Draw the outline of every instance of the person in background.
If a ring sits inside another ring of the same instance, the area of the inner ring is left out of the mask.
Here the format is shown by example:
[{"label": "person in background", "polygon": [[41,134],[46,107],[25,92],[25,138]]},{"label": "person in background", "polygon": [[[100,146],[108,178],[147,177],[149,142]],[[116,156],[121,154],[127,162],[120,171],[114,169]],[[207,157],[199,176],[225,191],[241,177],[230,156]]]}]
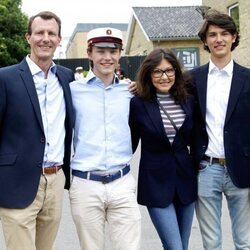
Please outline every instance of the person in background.
[{"label": "person in background", "polygon": [[115,72],[119,79],[123,80],[124,78],[125,80],[125,73],[123,69],[122,69],[120,64],[118,63],[117,67],[115,71]]},{"label": "person in background", "polygon": [[79,66],[80,67],[76,67],[74,77],[75,75],[75,80],[78,80],[84,78],[83,71],[83,67]]},{"label": "person in background", "polygon": [[206,15],[202,26],[198,34],[206,49],[211,55],[209,63],[195,69],[191,71],[193,77],[194,87],[197,103],[195,111],[194,132],[192,152],[196,167],[199,169],[198,180],[198,199],[196,209],[197,218],[200,226],[204,249],[209,250],[222,250],[221,216],[223,194],[226,198],[232,225],[232,232],[235,249],[239,250],[250,249],[250,145],[250,131],[249,127],[250,121],[250,70],[233,61],[231,52],[239,45],[239,35],[234,20],[228,15],[211,9]]},{"label": "person in background", "polygon": [[130,172],[130,167],[129,163],[132,157],[131,135],[128,123],[129,105],[132,95],[128,89],[128,82],[120,80],[114,72],[121,56],[122,44],[122,31],[108,27],[90,30],[87,36],[88,47],[87,51],[91,67],[86,78],[78,81],[74,81],[70,85],[76,118],[73,143],[74,149],[74,154],[71,164],[73,178],[70,189],[70,199],[72,216],[75,224],[82,249],[104,249],[105,243],[105,223],[108,221],[110,237],[113,249],[126,250],[139,250],[141,237],[141,217],[139,207],[136,200],[136,184],[134,178]]},{"label": "person in background", "polygon": [[0,69],[0,203],[0,216],[7,250],[51,250],[56,237],[61,217],[64,191],[64,186],[69,188],[70,180],[70,170],[69,166],[71,154],[72,131],[74,119],[69,83],[74,80],[74,75],[71,70],[55,64],[52,60],[55,51],[61,40],[61,20],[52,12],[44,11],[32,16],[29,20],[26,38],[30,46],[30,54],[25,57],[21,63]]},{"label": "person in background", "polygon": [[193,111],[194,101],[193,97],[188,95],[185,85],[188,77],[183,74],[180,64],[174,54],[168,49],[157,48],[146,57],[139,70],[137,77],[138,96],[132,98],[130,106],[129,124],[131,129],[133,151],[136,150],[140,139],[141,141],[141,154],[139,166],[138,189],[138,203],[147,207],[151,219],[159,235],[164,249],[173,250],[187,250],[197,195],[197,187],[196,174],[188,148],[193,126]]}]

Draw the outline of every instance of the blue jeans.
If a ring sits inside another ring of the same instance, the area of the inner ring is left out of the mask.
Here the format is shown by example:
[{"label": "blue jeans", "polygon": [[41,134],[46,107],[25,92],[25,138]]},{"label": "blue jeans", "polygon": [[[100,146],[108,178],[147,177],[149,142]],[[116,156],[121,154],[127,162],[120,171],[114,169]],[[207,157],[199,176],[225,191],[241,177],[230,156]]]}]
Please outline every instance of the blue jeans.
[{"label": "blue jeans", "polygon": [[202,237],[204,250],[222,250],[222,244],[221,219],[222,199],[224,194],[226,198],[232,226],[233,239],[236,250],[250,250],[250,210],[249,189],[247,188],[241,189],[236,187],[232,182],[227,172],[227,168],[217,164],[211,164],[205,161],[201,161],[198,177],[198,198],[196,206],[196,212]]},{"label": "blue jeans", "polygon": [[188,250],[188,244],[191,231],[192,222],[194,213],[195,204],[194,202],[186,205],[182,205],[177,203],[171,203],[168,207],[164,208],[150,207],[147,208],[152,221],[157,231],[162,243],[164,250]]}]

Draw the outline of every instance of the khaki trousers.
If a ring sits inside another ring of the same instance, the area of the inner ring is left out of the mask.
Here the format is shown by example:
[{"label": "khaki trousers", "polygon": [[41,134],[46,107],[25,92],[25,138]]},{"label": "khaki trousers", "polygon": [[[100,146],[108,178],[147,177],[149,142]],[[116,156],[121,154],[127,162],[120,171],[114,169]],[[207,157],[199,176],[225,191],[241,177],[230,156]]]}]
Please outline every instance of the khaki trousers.
[{"label": "khaki trousers", "polygon": [[36,198],[31,205],[23,209],[12,209],[0,208],[1,221],[7,250],[51,250],[53,246],[58,230],[61,217],[64,191],[65,177],[62,169],[55,174],[49,174],[41,175],[39,187]]},{"label": "khaki trousers", "polygon": [[141,232],[141,216],[138,204],[137,203],[135,193],[136,186],[134,178],[129,172],[128,174],[112,182],[105,184],[101,182],[88,180],[73,176],[73,179],[70,190],[70,199],[72,216],[76,227],[82,250],[100,250],[104,249],[105,243],[105,222],[108,223],[112,249],[117,250],[140,250]]}]

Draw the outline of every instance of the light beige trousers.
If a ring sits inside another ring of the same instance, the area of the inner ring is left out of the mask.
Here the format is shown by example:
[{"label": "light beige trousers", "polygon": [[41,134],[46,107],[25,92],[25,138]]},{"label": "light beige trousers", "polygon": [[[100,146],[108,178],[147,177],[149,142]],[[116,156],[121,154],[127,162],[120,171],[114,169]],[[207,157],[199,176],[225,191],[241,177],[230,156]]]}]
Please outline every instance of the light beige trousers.
[{"label": "light beige trousers", "polygon": [[62,212],[63,198],[65,178],[63,170],[59,170],[56,174],[49,174],[41,175],[39,187],[36,198],[31,205],[23,209],[12,209],[0,208],[1,219],[7,250],[51,250],[53,246],[58,230]]},{"label": "light beige trousers", "polygon": [[136,188],[136,184],[133,176],[129,172],[128,174],[112,182],[105,184],[101,182],[83,179],[74,176],[73,179],[70,190],[70,198],[72,215],[77,231],[81,247],[82,250],[103,250],[105,245],[105,222],[107,222],[111,241],[112,249],[115,250],[140,250],[141,234],[141,215],[135,194]]}]

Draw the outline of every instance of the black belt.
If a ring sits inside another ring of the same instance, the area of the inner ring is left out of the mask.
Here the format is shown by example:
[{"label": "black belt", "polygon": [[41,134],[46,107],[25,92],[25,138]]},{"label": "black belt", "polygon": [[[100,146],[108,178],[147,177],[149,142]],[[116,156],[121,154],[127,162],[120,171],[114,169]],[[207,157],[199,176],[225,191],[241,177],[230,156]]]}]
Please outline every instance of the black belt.
[{"label": "black belt", "polygon": [[126,165],[124,168],[112,174],[101,175],[90,173],[92,172],[85,172],[77,170],[72,170],[72,175],[85,179],[102,182],[104,184],[109,183],[127,174],[130,170],[130,165]]},{"label": "black belt", "polygon": [[207,161],[211,164],[218,164],[224,166],[226,166],[226,159],[222,158],[217,158],[211,157],[204,155],[202,159],[203,160]]}]

